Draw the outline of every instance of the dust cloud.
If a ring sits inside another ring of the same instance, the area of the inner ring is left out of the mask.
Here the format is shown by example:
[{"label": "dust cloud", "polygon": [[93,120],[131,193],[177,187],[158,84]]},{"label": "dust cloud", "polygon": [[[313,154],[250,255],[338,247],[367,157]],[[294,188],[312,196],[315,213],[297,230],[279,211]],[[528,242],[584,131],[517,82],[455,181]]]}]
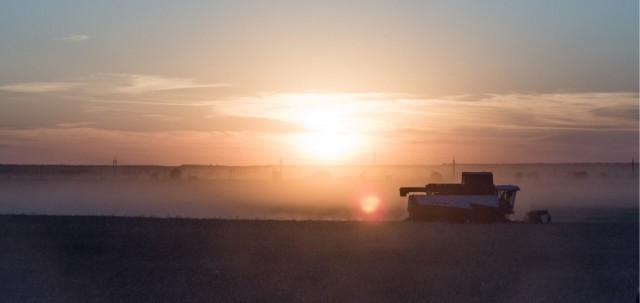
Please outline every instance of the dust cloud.
[{"label": "dust cloud", "polygon": [[[515,205],[516,213],[510,216],[512,220],[520,220],[529,209],[550,209],[555,222],[594,220],[637,220],[639,199],[637,165],[632,170],[630,164],[608,164],[456,165],[455,174],[452,165],[419,166],[280,167],[276,166],[238,167],[208,166],[153,167],[141,166],[34,166],[0,165],[0,214],[95,215],[246,219],[319,220],[403,220],[406,216],[406,200],[397,194],[400,186],[422,186],[428,183],[459,183],[461,171],[492,171],[496,184],[512,184],[520,186]],[[371,197],[377,198],[375,208],[361,203]]]}]

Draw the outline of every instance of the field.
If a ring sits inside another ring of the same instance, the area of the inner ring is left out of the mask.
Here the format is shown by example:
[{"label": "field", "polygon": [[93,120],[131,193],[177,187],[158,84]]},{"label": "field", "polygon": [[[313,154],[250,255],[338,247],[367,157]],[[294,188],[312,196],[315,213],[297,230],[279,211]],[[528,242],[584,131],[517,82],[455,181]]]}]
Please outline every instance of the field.
[{"label": "field", "polygon": [[[294,302],[633,302],[638,292],[639,276],[638,180],[626,164],[551,165],[460,166],[460,171],[493,171],[496,184],[517,184],[520,188],[511,220],[519,221],[529,209],[549,209],[554,222],[550,225],[512,224],[455,224],[406,222],[406,198],[399,197],[399,186],[421,186],[430,182],[460,182],[447,176],[450,166],[314,167],[285,167],[283,179],[273,172],[278,167],[139,167],[47,166],[0,166],[0,302]],[[377,196],[380,205],[370,213],[364,212],[366,197]],[[171,178],[171,171],[182,170],[182,178]]]},{"label": "field", "polygon": [[622,221],[561,223],[547,225],[513,224],[463,224],[387,222],[229,220],[122,217],[1,215],[0,224],[0,302],[281,302],[286,301],[337,302],[634,302],[638,288],[638,223]]}]

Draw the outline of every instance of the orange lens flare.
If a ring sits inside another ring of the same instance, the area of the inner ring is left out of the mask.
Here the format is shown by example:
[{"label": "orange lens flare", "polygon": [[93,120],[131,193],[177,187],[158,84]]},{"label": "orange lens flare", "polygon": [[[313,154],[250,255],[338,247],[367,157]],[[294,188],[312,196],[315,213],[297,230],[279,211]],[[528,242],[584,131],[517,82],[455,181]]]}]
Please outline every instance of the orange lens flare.
[{"label": "orange lens flare", "polygon": [[367,214],[371,214],[377,211],[380,205],[380,200],[378,197],[371,195],[363,197],[360,201],[360,207],[363,212]]},{"label": "orange lens flare", "polygon": [[383,199],[378,194],[374,193],[370,190],[365,190],[355,195],[352,206],[353,213],[358,220],[369,221],[377,221],[384,220],[386,213],[386,211]]}]

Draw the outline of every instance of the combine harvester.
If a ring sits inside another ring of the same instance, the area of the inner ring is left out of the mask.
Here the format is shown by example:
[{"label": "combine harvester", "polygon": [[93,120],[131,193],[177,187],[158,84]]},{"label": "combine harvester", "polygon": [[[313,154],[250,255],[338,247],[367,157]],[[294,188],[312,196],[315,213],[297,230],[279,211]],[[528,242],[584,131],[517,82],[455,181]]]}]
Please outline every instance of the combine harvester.
[{"label": "combine harvester", "polygon": [[[511,222],[506,216],[514,213],[515,194],[521,189],[514,185],[494,185],[492,172],[462,172],[462,184],[429,184],[424,187],[400,187],[400,193],[402,197],[408,196],[408,220],[417,221],[479,222]],[[528,211],[525,221],[546,224],[552,222],[549,212],[545,210]]]}]

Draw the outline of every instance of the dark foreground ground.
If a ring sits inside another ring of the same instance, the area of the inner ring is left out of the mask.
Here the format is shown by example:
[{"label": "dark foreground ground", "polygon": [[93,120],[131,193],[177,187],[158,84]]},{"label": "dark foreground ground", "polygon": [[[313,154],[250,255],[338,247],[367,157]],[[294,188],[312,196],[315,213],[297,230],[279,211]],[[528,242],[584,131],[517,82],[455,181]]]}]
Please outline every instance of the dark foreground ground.
[{"label": "dark foreground ground", "polygon": [[390,222],[374,224],[357,222],[279,221],[250,221],[95,217],[24,216],[0,215],[0,302],[275,302],[298,301],[339,302],[635,302],[639,276],[638,222],[560,223],[543,226],[524,224],[462,224]]}]

